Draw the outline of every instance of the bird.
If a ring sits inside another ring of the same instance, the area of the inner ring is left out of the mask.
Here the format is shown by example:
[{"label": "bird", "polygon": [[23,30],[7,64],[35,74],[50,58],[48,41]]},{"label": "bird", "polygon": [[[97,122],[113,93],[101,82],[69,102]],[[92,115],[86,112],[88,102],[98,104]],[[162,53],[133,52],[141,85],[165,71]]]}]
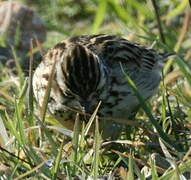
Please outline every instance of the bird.
[{"label": "bird", "polygon": [[[45,54],[42,61],[36,69],[33,78],[33,89],[35,98],[41,107],[48,84],[53,64],[55,63],[54,72],[54,76],[52,80],[50,96],[47,105],[49,113],[63,124],[67,129],[72,129],[74,125],[76,113],[74,110],[91,114],[93,113],[99,102],[101,103],[97,114],[100,119],[99,123],[100,127],[100,131],[104,139],[116,139],[121,132],[122,127],[126,120],[138,111],[137,110],[141,105],[132,88],[128,83],[124,75],[128,75],[135,84],[138,90],[145,101],[147,100],[156,94],[162,77],[162,71],[168,55],[159,52],[153,49],[130,41],[122,37],[116,35],[99,34],[95,35],[84,35],[71,37],[58,43]],[[87,122],[87,118],[82,118],[82,121]],[[120,119],[120,122],[112,120],[115,119]]]}]

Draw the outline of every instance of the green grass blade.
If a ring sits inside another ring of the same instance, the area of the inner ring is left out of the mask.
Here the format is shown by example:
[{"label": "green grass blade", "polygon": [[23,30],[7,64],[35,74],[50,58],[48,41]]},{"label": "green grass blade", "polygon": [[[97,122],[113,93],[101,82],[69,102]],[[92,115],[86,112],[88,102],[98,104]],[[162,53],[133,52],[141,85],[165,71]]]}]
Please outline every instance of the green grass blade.
[{"label": "green grass blade", "polygon": [[150,162],[151,170],[152,180],[158,180],[158,176],[157,171],[154,160],[150,157]]},{"label": "green grass blade", "polygon": [[33,113],[33,108],[34,110],[33,103],[33,88],[32,84],[33,78],[33,51],[32,53],[33,49],[32,43],[31,41],[31,46],[30,59],[29,74],[29,80],[28,85],[29,83],[28,90],[28,101],[29,117],[29,123],[32,127],[35,123],[34,122],[33,116],[34,118]]},{"label": "green grass blade", "polygon": [[[74,134],[72,140],[72,144],[73,150],[72,155],[72,159],[75,163],[76,165],[78,162],[78,156],[79,144],[80,128],[80,123],[79,114],[77,113],[74,126]],[[76,168],[76,167],[74,164],[73,170],[73,174],[75,174]]]},{"label": "green grass blade", "polygon": [[176,8],[168,13],[166,17],[167,20],[170,20],[184,11],[188,4],[188,0],[183,0]]},{"label": "green grass blade", "polygon": [[177,63],[180,69],[183,73],[187,79],[190,85],[191,85],[191,69],[188,65],[182,58],[178,56],[176,59],[176,63]]},{"label": "green grass blade", "polygon": [[24,147],[27,143],[27,140],[26,135],[24,129],[25,129],[24,126],[24,122],[22,116],[22,110],[21,105],[19,108],[18,104],[19,104],[15,99],[15,112],[17,125],[18,127],[19,137],[22,143],[22,147],[24,144]]},{"label": "green grass blade", "polygon": [[56,158],[55,165],[53,168],[53,180],[56,180],[57,179],[57,175],[59,170],[60,163],[62,158],[62,152],[64,144],[64,142],[63,140],[59,149],[58,154]]},{"label": "green grass blade", "polygon": [[133,165],[134,161],[132,157],[132,154],[130,153],[129,161],[128,166],[128,172],[127,179],[130,180],[134,180],[134,169]]},{"label": "green grass blade", "polygon": [[16,128],[16,124],[15,121],[12,120],[6,112],[5,113],[5,118],[4,116],[5,121],[3,122],[7,125],[6,126],[10,132],[10,133],[13,137],[14,135],[15,137],[19,142],[21,145],[22,143],[20,140],[19,133]]},{"label": "green grass blade", "polygon": [[129,13],[128,12],[126,9],[121,6],[120,5],[116,0],[108,0],[110,4],[114,10],[121,21],[126,24],[128,22],[130,22],[134,24],[135,22],[133,16]]},{"label": "green grass blade", "polygon": [[130,85],[136,96],[140,102],[141,105],[146,114],[149,118],[149,119],[156,129],[160,136],[164,141],[170,145],[171,145],[171,149],[173,147],[177,148],[174,145],[174,144],[171,140],[163,130],[156,120],[153,116],[149,108],[145,102],[145,101],[139,92],[135,84],[131,79],[124,71],[123,66],[122,68],[122,64],[120,64],[121,66],[121,68],[126,78],[129,85]]},{"label": "green grass blade", "polygon": [[[178,167],[179,169],[179,173],[182,174],[185,172],[188,172],[190,170],[191,164],[191,160],[189,160],[185,162],[180,164]],[[160,180],[167,180],[171,179],[171,177],[175,176],[175,174],[177,170],[175,169],[172,170],[168,172],[167,172],[159,178],[157,179]]]},{"label": "green grass blade", "polygon": [[12,48],[12,50],[15,62],[18,74],[20,80],[20,84],[23,84],[24,76],[23,71],[19,62],[20,59],[18,58],[16,52],[14,48]]},{"label": "green grass blade", "polygon": [[108,4],[107,0],[100,0],[99,3],[98,9],[97,10],[95,19],[93,24],[92,31],[93,34],[97,33],[99,28],[102,23],[103,23],[107,8],[107,4]]},{"label": "green grass blade", "polygon": [[100,101],[97,106],[94,112],[91,116],[84,130],[84,135],[87,135],[93,122],[95,118],[99,108],[101,104],[101,101]]},{"label": "green grass blade", "polygon": [[130,1],[127,0],[129,4],[133,7],[138,10],[139,13],[140,11],[140,15],[145,16],[148,18],[154,18],[154,16],[153,12],[149,9],[145,8],[145,3],[141,3],[137,1],[132,0]]},{"label": "green grass blade", "polygon": [[23,102],[27,92],[28,84],[28,78],[25,78],[23,86],[19,94],[19,104],[20,106]]}]

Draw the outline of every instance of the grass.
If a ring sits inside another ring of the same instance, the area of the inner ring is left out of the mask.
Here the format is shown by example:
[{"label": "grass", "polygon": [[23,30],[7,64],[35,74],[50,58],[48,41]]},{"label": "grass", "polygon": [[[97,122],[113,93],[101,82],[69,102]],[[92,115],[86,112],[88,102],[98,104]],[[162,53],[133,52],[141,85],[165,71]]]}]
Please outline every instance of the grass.
[{"label": "grass", "polygon": [[[145,179],[149,176],[155,180],[180,180],[183,176],[189,179],[191,168],[191,143],[190,139],[191,127],[191,43],[190,39],[191,33],[189,26],[191,19],[189,1],[185,0],[161,1],[105,0],[101,1],[95,0],[80,0],[78,4],[73,0],[44,0],[38,1],[22,0],[22,2],[35,8],[44,21],[48,29],[48,40],[42,45],[46,50],[62,39],[74,35],[97,33],[109,33],[122,35],[131,40],[149,46],[155,43],[154,48],[162,52],[176,52],[179,56],[173,58],[168,61],[164,69],[164,77],[157,94],[148,103],[144,102],[129,78],[124,76],[134,89],[143,107],[136,116],[135,122],[130,125],[126,125],[123,132],[117,141],[109,142],[102,142],[98,128],[97,114],[98,107],[90,118],[88,124],[83,124],[80,132],[79,115],[77,115],[74,132],[67,130],[46,113],[47,98],[50,91],[49,87],[41,110],[32,96],[32,66],[27,79],[20,65],[16,47],[13,47],[16,64],[16,74],[4,65],[0,64],[0,180],[13,179],[66,179],[86,179],[90,178],[94,179],[105,176],[111,179]],[[93,140],[87,137],[91,124],[95,124],[95,136]],[[5,38],[1,36],[1,46],[6,46]],[[35,61],[32,50],[29,54],[31,62]],[[152,2],[158,3],[154,7]]]}]

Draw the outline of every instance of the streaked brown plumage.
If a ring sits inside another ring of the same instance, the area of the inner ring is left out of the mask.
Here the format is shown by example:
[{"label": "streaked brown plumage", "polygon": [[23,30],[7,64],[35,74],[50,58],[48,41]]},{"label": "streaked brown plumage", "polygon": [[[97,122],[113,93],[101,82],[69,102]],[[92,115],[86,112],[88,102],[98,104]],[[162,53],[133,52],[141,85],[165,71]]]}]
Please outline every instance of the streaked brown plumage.
[{"label": "streaked brown plumage", "polygon": [[[139,105],[139,102],[128,84],[120,65],[121,63],[125,71],[135,83],[145,100],[154,95],[157,89],[161,79],[161,73],[166,56],[164,56],[156,51],[131,42],[123,38],[112,35],[93,35],[89,36],[82,36],[74,37],[59,43],[54,47],[45,55],[43,60],[34,73],[33,84],[35,97],[41,107],[48,80],[54,60],[56,61],[55,74],[53,81],[48,105],[48,109],[52,115],[58,119],[67,127],[71,129],[74,123],[75,113],[67,108],[68,107],[89,113],[93,112],[100,100],[102,102],[98,113],[100,117],[109,117],[121,119],[124,121],[134,113]],[[100,124],[104,139],[107,137],[115,138],[119,134],[121,127],[120,123],[115,123],[112,121],[101,120]]]}]

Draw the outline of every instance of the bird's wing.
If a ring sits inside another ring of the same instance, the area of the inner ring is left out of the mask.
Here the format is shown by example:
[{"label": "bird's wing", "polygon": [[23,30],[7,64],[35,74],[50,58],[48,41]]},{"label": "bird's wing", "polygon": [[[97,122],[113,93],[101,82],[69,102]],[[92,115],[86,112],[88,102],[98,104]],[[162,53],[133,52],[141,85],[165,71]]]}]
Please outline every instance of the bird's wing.
[{"label": "bird's wing", "polygon": [[120,61],[125,67],[132,69],[130,68],[138,68],[147,70],[151,70],[154,65],[158,60],[158,54],[155,50],[146,48],[146,47],[140,45],[135,43],[133,43],[123,38],[113,35],[109,35],[99,34],[101,35],[80,36],[69,39],[69,41],[75,43],[79,43],[85,46],[99,56],[103,61],[103,62],[112,67],[113,65],[118,64],[119,64]]}]

